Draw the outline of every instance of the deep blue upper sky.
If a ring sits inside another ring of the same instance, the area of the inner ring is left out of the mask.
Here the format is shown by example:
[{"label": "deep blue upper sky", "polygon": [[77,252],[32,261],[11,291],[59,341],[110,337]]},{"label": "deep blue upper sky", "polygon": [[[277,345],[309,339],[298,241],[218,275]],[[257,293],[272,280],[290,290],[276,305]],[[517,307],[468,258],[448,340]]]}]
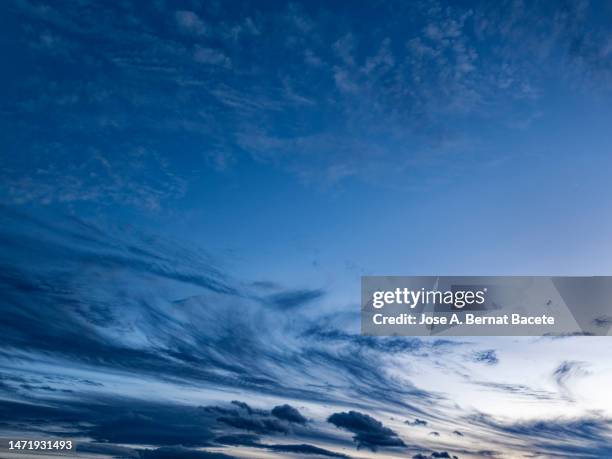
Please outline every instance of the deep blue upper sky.
[{"label": "deep blue upper sky", "polygon": [[[129,405],[111,398],[150,395],[154,402],[207,404],[211,433],[226,433],[211,413],[238,396],[264,411],[231,411],[266,423],[275,417],[266,409],[285,401],[302,408],[320,430],[301,433],[329,448],[352,446],[351,422],[368,424],[385,441],[398,442],[394,432],[415,427],[402,419],[425,418],[444,434],[438,440],[424,429],[413,452],[454,447],[470,458],[479,442],[511,454],[538,451],[599,458],[610,453],[609,348],[571,341],[382,342],[356,336],[359,275],[611,274],[612,251],[612,3],[608,1],[383,2],[97,1],[6,0],[0,3],[0,46],[4,63],[0,77],[0,308],[0,391],[34,406],[65,396],[83,424],[97,417],[79,410],[96,402],[110,411]],[[130,411],[120,424],[100,414],[95,430],[78,432],[98,440],[120,443],[134,420]],[[137,403],[143,414],[162,413],[159,428],[182,426],[183,411]],[[348,408],[377,414],[392,431],[355,415],[326,418]],[[227,313],[236,329],[213,328],[209,324]],[[468,439],[452,433],[456,425],[475,434]],[[47,417],[50,424],[63,416],[62,408]],[[521,437],[519,446],[506,441],[508,435]],[[193,434],[202,439],[199,422]]]},{"label": "deep blue upper sky", "polygon": [[2,5],[2,50],[6,62],[1,77],[3,150],[1,195],[4,202],[150,224],[215,252],[238,253],[255,277],[263,266],[298,278],[312,275],[312,264],[337,276],[347,266],[375,273],[439,272],[588,272],[608,270],[610,216],[610,96],[612,88],[612,6],[607,2],[450,2],[306,3],[206,2],[40,2],[17,0]]}]

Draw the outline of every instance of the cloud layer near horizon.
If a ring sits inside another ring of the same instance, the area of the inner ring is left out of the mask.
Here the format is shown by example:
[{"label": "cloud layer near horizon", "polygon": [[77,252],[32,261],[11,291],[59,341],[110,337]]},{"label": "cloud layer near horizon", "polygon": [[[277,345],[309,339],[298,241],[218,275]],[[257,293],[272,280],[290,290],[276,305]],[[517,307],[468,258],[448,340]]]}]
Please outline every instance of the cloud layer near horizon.
[{"label": "cloud layer near horizon", "polygon": [[[2,431],[78,437],[90,454],[115,455],[109,448],[130,445],[131,454],[159,457],[210,457],[220,452],[229,456],[248,456],[250,451],[265,451],[268,456],[290,457],[304,455],[334,457],[378,455],[385,457],[448,454],[464,457],[531,451],[570,457],[610,454],[610,411],[580,411],[573,384],[592,376],[600,362],[580,363],[561,360],[550,368],[550,392],[498,379],[495,371],[526,371],[503,366],[508,343],[498,339],[496,349],[476,341],[365,337],[337,325],[316,299],[325,293],[315,285],[312,295],[273,283],[280,296],[309,299],[281,308],[268,291],[215,268],[210,258],[156,237],[121,228],[100,230],[94,224],[68,217],[42,219],[2,207],[0,326],[0,388],[3,408]],[[490,414],[470,402],[470,394],[484,390],[498,392],[500,400],[552,407],[572,407],[576,415],[523,418],[509,411],[504,417]],[[571,341],[587,337],[532,342],[544,360],[554,356]],[[449,383],[441,386],[432,380],[432,370],[445,377]]]}]

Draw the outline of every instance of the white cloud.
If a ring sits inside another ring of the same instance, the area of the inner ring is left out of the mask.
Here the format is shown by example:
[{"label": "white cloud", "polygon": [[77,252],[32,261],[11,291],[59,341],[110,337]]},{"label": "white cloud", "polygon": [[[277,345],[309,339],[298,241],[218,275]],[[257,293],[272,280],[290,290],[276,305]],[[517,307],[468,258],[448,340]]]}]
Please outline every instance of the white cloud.
[{"label": "white cloud", "polygon": [[202,47],[197,46],[194,55],[194,60],[199,63],[210,65],[220,66],[225,67],[230,67],[232,61],[224,54],[222,52],[212,48]]},{"label": "white cloud", "polygon": [[191,33],[197,35],[203,35],[207,33],[207,29],[206,25],[200,18],[197,14],[191,11],[184,10],[180,10],[175,12],[175,19],[178,25],[184,32]]}]

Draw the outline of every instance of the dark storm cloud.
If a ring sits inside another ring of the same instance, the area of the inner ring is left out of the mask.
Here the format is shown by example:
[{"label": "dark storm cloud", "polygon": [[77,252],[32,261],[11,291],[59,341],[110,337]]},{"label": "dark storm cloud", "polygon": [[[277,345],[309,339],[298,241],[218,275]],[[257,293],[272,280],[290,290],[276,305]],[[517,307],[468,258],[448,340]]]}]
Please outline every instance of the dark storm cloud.
[{"label": "dark storm cloud", "polygon": [[[232,401],[231,404],[239,408],[239,410],[215,406],[211,406],[203,408],[206,412],[219,416],[215,419],[228,426],[238,429],[265,435],[272,435],[280,433],[287,433],[290,429],[292,424],[305,425],[307,421],[298,410],[287,404],[274,407],[271,411],[258,409],[254,409],[244,402],[238,401]],[[234,438],[243,439],[253,438],[247,435]]]},{"label": "dark storm cloud", "polygon": [[232,404],[244,410],[249,414],[253,414],[253,410],[247,403],[239,401],[233,400],[235,401],[231,401],[231,405]]},{"label": "dark storm cloud", "polygon": [[272,409],[271,414],[279,419],[287,421],[291,423],[302,424],[306,424],[307,420],[297,409],[287,404],[283,405],[277,406]]},{"label": "dark storm cloud", "polygon": [[29,421],[36,425],[45,422],[56,422],[61,420],[65,420],[69,422],[82,420],[84,414],[80,407],[76,407],[71,404],[64,403],[63,405],[46,402],[32,403],[28,401],[18,401],[0,400],[0,422],[4,425],[10,425],[10,423],[23,422],[25,426]]},{"label": "dark storm cloud", "polygon": [[[56,426],[58,436],[88,436],[97,443],[80,442],[79,451],[133,458],[214,458],[234,457],[231,453],[220,455],[199,449],[192,449],[220,445],[230,447],[244,446],[272,452],[338,458],[348,458],[349,456],[310,444],[261,442],[258,435],[230,433],[239,430],[251,431],[271,437],[284,435],[289,429],[278,420],[271,418],[268,411],[258,410],[250,417],[242,407],[239,412],[230,407],[214,406],[199,407],[146,402],[133,399],[124,398],[120,399],[99,399],[72,401],[68,400],[20,403],[0,402],[0,426],[27,426],[49,432],[49,426]],[[158,445],[157,449],[140,450],[137,445]],[[122,446],[117,445],[135,445],[132,449]],[[227,434],[213,436],[213,432]]]},{"label": "dark storm cloud", "polygon": [[366,414],[354,411],[335,413],[328,418],[328,422],[339,428],[345,429],[354,434],[353,439],[359,447],[366,447],[375,450],[379,447],[402,447],[406,446],[402,439],[392,430],[386,427],[379,421]]},{"label": "dark storm cloud", "polygon": [[95,440],[121,444],[181,445],[190,446],[207,446],[212,434],[209,429],[212,422],[200,413],[198,409],[183,408],[172,410],[163,410],[156,406],[156,410],[130,412],[114,417],[110,416],[90,430],[90,434]]},{"label": "dark storm cloud", "polygon": [[217,419],[218,421],[232,427],[242,430],[254,432],[260,434],[267,434],[288,433],[288,427],[274,419],[260,418],[249,418],[241,416],[222,416]]},{"label": "dark storm cloud", "polygon": [[106,399],[88,398],[83,394],[80,400],[49,398],[45,400],[35,399],[18,402],[0,402],[0,423],[9,426],[50,426],[54,430],[59,426],[64,426],[62,436],[67,435],[88,436],[95,440],[109,444],[144,444],[164,446],[178,445],[197,446],[206,446],[213,437],[211,429],[217,425],[215,418],[200,407],[156,403],[126,398],[110,398]]},{"label": "dark storm cloud", "polygon": [[[347,456],[311,444],[263,443],[257,435],[231,433],[237,430],[250,431],[271,437],[287,434],[289,427],[271,416],[267,410],[253,410],[251,416],[242,407],[245,403],[237,401],[234,405],[240,405],[239,412],[233,408],[215,405],[202,407],[146,402],[126,398],[75,400],[49,400],[43,402],[33,400],[26,403],[0,401],[0,426],[28,426],[32,429],[49,431],[50,425],[61,436],[88,436],[97,443],[80,442],[79,451],[115,455],[123,457],[162,458],[170,457],[183,458],[231,457],[227,456],[215,456],[206,451],[189,449],[216,446],[245,446],[273,452],[343,458]],[[142,450],[133,449],[143,444],[160,446],[156,449]],[[132,449],[117,445],[136,445]]]}]

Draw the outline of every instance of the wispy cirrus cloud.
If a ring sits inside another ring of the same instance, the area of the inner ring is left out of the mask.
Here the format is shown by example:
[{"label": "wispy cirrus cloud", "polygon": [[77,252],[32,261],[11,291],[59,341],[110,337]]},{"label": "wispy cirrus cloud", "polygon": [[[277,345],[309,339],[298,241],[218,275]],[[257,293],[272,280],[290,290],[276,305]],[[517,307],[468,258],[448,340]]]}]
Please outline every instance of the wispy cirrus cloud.
[{"label": "wispy cirrus cloud", "polygon": [[551,420],[540,420],[510,423],[499,422],[488,417],[480,415],[472,418],[473,422],[480,425],[485,425],[511,437],[518,436],[527,441],[524,450],[544,455],[550,455],[564,457],[604,457],[611,452],[609,440],[611,429],[611,420],[605,417],[594,415],[578,418],[563,418]]},{"label": "wispy cirrus cloud", "polygon": [[[281,457],[294,454],[330,457],[354,456],[358,445],[386,457],[446,452],[463,457],[479,457],[481,451],[523,451],[534,445],[543,451],[604,451],[609,434],[606,418],[582,414],[570,423],[554,417],[517,421],[515,412],[509,420],[490,415],[471,416],[463,404],[470,393],[483,395],[482,387],[504,392],[512,406],[527,399],[558,406],[566,401],[501,379],[508,357],[491,366],[472,359],[476,352],[499,354],[493,346],[456,340],[360,336],[336,324],[322,307],[320,296],[308,297],[307,308],[268,308],[269,292],[283,292],[279,283],[241,282],[217,267],[209,255],[160,238],[107,225],[102,232],[95,224],[70,217],[38,218],[7,208],[2,208],[0,279],[2,285],[0,329],[4,340],[0,349],[0,390],[3,395],[3,429],[57,432],[93,439],[94,443],[83,445],[102,456],[115,454],[109,448],[131,445],[127,454],[168,454],[176,448],[197,449],[237,456],[250,449]],[[554,373],[565,384],[575,366],[561,365]],[[464,377],[465,366],[482,373],[482,380]],[[567,340],[542,342],[554,346],[566,346]],[[555,431],[563,438],[554,444]]]},{"label": "wispy cirrus cloud", "polygon": [[[19,70],[31,76],[14,82],[15,88],[4,103],[2,122],[6,132],[12,133],[2,174],[4,202],[61,202],[112,203],[156,210],[184,195],[199,178],[198,169],[224,171],[252,159],[298,176],[304,182],[330,185],[353,179],[374,183],[383,177],[400,188],[409,176],[421,186],[433,186],[509,156],[483,132],[492,129],[508,132],[533,129],[547,116],[545,100],[552,79],[577,95],[584,90],[606,95],[611,87],[609,32],[593,19],[593,9],[586,4],[549,5],[502,2],[494,8],[481,5],[446,5],[436,1],[378,9],[386,30],[363,26],[365,18],[333,6],[318,10],[296,2],[278,10],[252,4],[234,10],[205,4],[189,9],[164,8],[156,4],[86,5],[70,8],[21,0],[11,2],[6,12],[25,25],[14,38],[28,50]],[[146,161],[148,170],[142,170],[143,161],[124,159],[136,148],[158,158]],[[63,71],[38,77],[34,70],[37,61]],[[178,150],[186,163],[168,165]],[[90,165],[103,156],[110,166],[97,165],[94,172]],[[14,160],[26,154],[29,162]],[[34,136],[30,126],[41,127]]]}]

